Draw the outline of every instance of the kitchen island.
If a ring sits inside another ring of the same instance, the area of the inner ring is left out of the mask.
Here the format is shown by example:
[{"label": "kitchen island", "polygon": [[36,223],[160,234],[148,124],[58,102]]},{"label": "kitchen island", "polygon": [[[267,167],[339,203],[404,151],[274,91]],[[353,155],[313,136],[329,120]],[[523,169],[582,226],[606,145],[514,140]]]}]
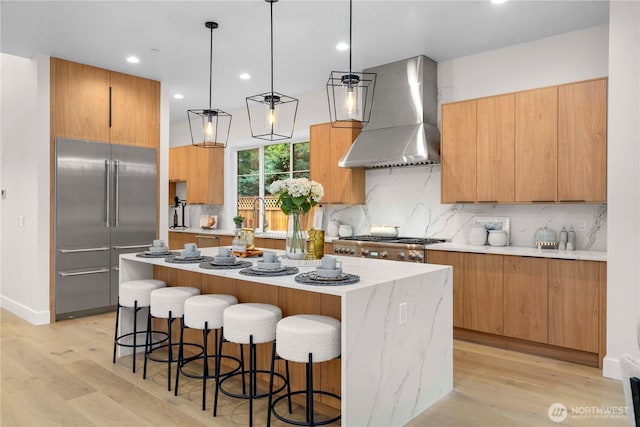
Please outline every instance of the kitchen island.
[{"label": "kitchen island", "polygon": [[[345,257],[338,257],[346,273],[360,275],[360,283],[343,286],[316,286],[297,283],[293,276],[259,277],[241,275],[238,270],[209,270],[200,268],[197,264],[170,264],[163,259],[141,258],[133,254],[121,255],[120,268],[120,282],[159,276],[167,279],[167,270],[190,277],[191,283],[181,284],[192,287],[196,278],[201,276],[203,293],[210,293],[203,284],[214,282],[236,290],[239,302],[257,302],[256,294],[262,295],[265,303],[273,303],[271,296],[279,290],[295,293],[295,301],[301,300],[301,296],[308,295],[310,300],[328,298],[338,302],[338,314],[342,325],[340,369],[326,371],[325,376],[332,374],[341,378],[327,378],[327,382],[338,381],[340,385],[342,424],[349,426],[402,426],[452,390],[452,267]],[[253,298],[243,297],[243,290],[249,288],[252,283],[268,291],[253,293]],[[322,305],[309,302],[307,313],[326,314],[326,310],[319,311]],[[203,255],[215,255],[218,248],[202,248]],[[313,267],[300,267],[300,272],[312,271]],[[123,324],[123,328],[131,328],[131,324]],[[291,311],[283,308],[284,315]]]}]

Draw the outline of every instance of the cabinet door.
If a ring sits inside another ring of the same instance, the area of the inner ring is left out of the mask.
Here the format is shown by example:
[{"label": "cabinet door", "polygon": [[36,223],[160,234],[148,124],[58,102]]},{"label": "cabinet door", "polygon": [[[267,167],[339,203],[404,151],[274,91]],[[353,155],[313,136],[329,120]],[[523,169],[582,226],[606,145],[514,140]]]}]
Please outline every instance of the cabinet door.
[{"label": "cabinet door", "polygon": [[547,342],[548,296],[547,258],[504,256],[504,335],[517,338],[545,343]]},{"label": "cabinet door", "polygon": [[52,137],[62,136],[67,138],[80,139],[103,142],[109,142],[109,93],[110,71],[55,58],[51,58],[50,65],[51,86],[50,90],[51,120],[50,124]]},{"label": "cabinet door", "polygon": [[[220,205],[224,204],[224,149],[208,149],[207,170],[208,170],[207,187],[207,195],[208,199],[206,204],[216,205]],[[196,149],[203,150],[196,147]]]},{"label": "cabinet door", "polygon": [[427,253],[427,262],[431,264],[449,265],[453,267],[453,326],[461,328],[464,327],[464,308],[463,301],[464,291],[463,287],[464,269],[464,253],[460,252],[432,251],[430,249]]},{"label": "cabinet door", "polygon": [[515,98],[513,94],[484,98],[477,100],[476,138],[477,197],[477,202],[512,202],[514,198],[514,138],[515,126],[514,122]]},{"label": "cabinet door", "polygon": [[598,330],[599,320],[599,267],[597,262],[572,260],[561,260],[551,259],[549,263],[549,329],[548,343],[554,345],[591,352],[598,352],[599,348]]},{"label": "cabinet door", "polygon": [[186,181],[187,177],[187,172],[189,168],[189,161],[188,157],[190,152],[190,146],[182,146],[178,147],[174,147],[170,149],[169,158],[169,180],[174,181]]},{"label": "cabinet door", "polygon": [[170,250],[180,250],[184,249],[184,245],[187,243],[197,243],[197,238],[195,233],[177,232],[169,232],[168,235],[169,239],[168,240],[168,246]]},{"label": "cabinet door", "polygon": [[476,201],[476,100],[443,105],[442,110],[442,137],[441,150],[442,192],[441,197],[442,203],[472,202]]},{"label": "cabinet door", "polygon": [[155,148],[159,148],[160,108],[160,82],[111,71],[111,143],[134,145]]},{"label": "cabinet door", "polygon": [[464,328],[495,334],[503,334],[503,255],[491,255],[466,253],[464,260],[463,284],[464,302]]},{"label": "cabinet door", "polygon": [[557,197],[557,122],[558,115],[557,98],[558,88],[554,86],[547,88],[516,93],[515,125],[515,202],[554,202]]},{"label": "cabinet door", "polygon": [[325,192],[322,202],[327,203],[352,204],[361,204],[365,202],[364,179],[364,169],[339,168],[338,161],[347,152],[353,141],[359,135],[360,129],[331,128],[330,123],[310,125],[310,173],[311,179],[321,183]]},{"label": "cabinet door", "polygon": [[602,202],[606,201],[606,190],[607,136],[606,115],[607,79],[596,80],[560,86],[558,94],[558,197],[559,201],[575,201]]}]

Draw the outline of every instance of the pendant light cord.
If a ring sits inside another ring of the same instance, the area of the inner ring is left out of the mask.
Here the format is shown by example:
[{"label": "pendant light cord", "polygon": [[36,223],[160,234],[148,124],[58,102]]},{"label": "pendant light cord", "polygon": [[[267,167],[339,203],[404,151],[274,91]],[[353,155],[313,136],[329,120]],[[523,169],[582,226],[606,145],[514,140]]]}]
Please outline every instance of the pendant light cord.
[{"label": "pendant light cord", "polygon": [[209,104],[209,108],[210,112],[212,108],[212,79],[213,81],[212,74],[212,61],[213,41],[213,27],[211,27],[210,30],[210,79]]},{"label": "pendant light cord", "polygon": [[352,68],[352,0],[350,0],[350,18],[349,39],[350,41],[349,46],[349,81],[351,80]]},{"label": "pendant light cord", "polygon": [[271,42],[271,95],[270,108],[273,109],[274,107],[274,76],[273,41],[273,2],[270,2],[270,23],[271,39],[270,44]]}]

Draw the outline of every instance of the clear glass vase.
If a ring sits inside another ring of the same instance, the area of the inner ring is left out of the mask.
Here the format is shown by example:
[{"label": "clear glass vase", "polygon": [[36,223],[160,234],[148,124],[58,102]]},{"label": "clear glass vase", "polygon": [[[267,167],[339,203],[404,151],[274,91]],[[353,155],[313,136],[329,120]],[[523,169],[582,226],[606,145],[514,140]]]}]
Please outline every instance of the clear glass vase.
[{"label": "clear glass vase", "polygon": [[301,218],[304,214],[301,210],[293,210],[288,216],[288,224],[286,240],[286,257],[292,259],[305,259],[307,252],[306,233],[303,229]]}]

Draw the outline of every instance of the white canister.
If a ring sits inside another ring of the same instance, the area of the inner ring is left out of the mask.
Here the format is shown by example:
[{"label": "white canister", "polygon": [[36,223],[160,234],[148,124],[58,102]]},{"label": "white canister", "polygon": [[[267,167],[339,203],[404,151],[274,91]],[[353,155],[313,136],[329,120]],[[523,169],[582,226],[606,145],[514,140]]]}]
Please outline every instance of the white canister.
[{"label": "white canister", "polygon": [[481,246],[487,244],[487,231],[485,227],[481,224],[477,224],[472,226],[468,234],[469,244],[477,246]]},{"label": "white canister", "polygon": [[338,229],[338,235],[341,237],[348,237],[352,235],[353,234],[353,230],[351,226],[352,225],[345,224],[341,224]]},{"label": "white canister", "polygon": [[491,246],[503,246],[507,245],[507,235],[506,231],[502,230],[490,230],[489,232],[488,241]]},{"label": "white canister", "polygon": [[336,220],[330,220],[329,222],[328,220],[327,232],[327,236],[332,237],[338,237],[340,222]]}]

